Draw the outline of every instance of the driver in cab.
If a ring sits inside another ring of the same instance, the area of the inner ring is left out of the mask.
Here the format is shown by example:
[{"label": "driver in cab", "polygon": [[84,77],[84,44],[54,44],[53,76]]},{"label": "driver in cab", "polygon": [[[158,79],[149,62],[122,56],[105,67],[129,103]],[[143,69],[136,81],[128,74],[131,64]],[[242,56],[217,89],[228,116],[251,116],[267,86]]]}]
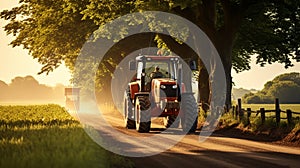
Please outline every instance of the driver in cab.
[{"label": "driver in cab", "polygon": [[154,71],[150,74],[151,79],[158,78],[162,78],[163,77],[163,73],[158,70],[160,70],[159,66],[156,66]]}]

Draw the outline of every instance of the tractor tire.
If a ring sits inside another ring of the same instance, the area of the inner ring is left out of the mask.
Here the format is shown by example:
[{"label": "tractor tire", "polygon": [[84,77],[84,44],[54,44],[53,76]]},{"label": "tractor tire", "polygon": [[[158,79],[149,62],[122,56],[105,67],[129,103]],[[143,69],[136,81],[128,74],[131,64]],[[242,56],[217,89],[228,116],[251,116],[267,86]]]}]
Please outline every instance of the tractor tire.
[{"label": "tractor tire", "polygon": [[134,117],[133,108],[132,102],[131,102],[129,97],[125,94],[124,103],[124,112],[125,124],[125,128],[130,129],[134,129],[136,128],[135,121]]},{"label": "tractor tire", "polygon": [[184,133],[193,133],[196,131],[198,122],[198,109],[196,101],[193,95],[191,94],[186,93],[182,95],[181,108],[181,125]]},{"label": "tractor tire", "polygon": [[147,97],[138,96],[136,99],[135,106],[135,110],[136,126],[136,130],[141,133],[147,133],[150,131],[151,121],[151,113],[150,108],[151,104],[149,98]]},{"label": "tractor tire", "polygon": [[164,118],[164,126],[167,128],[178,128],[179,126],[180,120],[177,119],[176,121],[177,116],[168,116]]}]

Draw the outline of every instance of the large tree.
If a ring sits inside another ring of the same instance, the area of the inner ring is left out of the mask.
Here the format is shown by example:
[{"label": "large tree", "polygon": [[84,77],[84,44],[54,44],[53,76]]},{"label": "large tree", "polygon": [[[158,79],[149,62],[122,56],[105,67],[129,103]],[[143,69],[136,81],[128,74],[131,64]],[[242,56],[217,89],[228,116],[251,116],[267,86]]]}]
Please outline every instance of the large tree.
[{"label": "large tree", "polygon": [[[292,0],[197,0],[172,0],[144,1],[138,0],[132,1],[112,0],[114,1],[98,0],[84,0],[80,1],[76,0],[45,0],[41,1],[31,0],[20,0],[20,6],[9,10],[1,11],[1,18],[10,21],[5,27],[5,31],[9,34],[14,34],[16,38],[11,44],[14,46],[22,46],[29,51],[34,58],[37,58],[40,63],[44,65],[41,71],[47,73],[60,65],[63,60],[71,70],[74,66],[74,62],[82,46],[95,29],[112,20],[127,13],[145,10],[158,10],[173,13],[181,16],[191,21],[204,31],[208,36],[215,46],[222,60],[226,74],[227,88],[227,104],[230,104],[231,94],[231,72],[232,68],[239,72],[250,69],[249,65],[250,55],[257,54],[257,63],[261,64],[277,62],[283,63],[285,67],[293,66],[291,60],[299,58],[300,40],[299,32],[300,14],[300,2]],[[127,54],[145,46],[133,46],[138,43],[132,43],[128,49],[128,42],[133,41],[141,40],[140,44],[147,41],[152,40],[151,46],[163,43],[171,50],[179,54],[188,49],[184,45],[169,37],[161,36],[158,38],[154,38],[153,34],[145,34],[145,36],[141,36],[134,39],[128,39],[126,43],[120,43],[103,62],[103,69],[99,68],[99,73],[104,77],[108,76],[118,62]],[[204,102],[208,102],[208,95],[209,83],[201,81],[208,81],[208,73],[199,60],[200,70],[199,79],[202,85],[200,89],[201,98]],[[106,68],[111,71],[105,71]]]}]

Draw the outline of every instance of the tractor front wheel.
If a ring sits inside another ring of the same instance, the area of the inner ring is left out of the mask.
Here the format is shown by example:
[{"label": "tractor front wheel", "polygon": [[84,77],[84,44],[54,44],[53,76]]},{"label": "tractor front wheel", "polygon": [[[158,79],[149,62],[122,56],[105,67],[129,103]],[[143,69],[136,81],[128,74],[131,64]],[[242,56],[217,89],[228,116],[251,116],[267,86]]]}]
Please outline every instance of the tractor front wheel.
[{"label": "tractor front wheel", "polygon": [[147,97],[138,96],[136,99],[135,106],[135,112],[136,126],[136,130],[141,133],[146,133],[150,131],[151,121],[150,105],[151,105],[149,98]]},{"label": "tractor front wheel", "polygon": [[185,93],[182,95],[181,108],[181,123],[183,131],[187,133],[192,133],[196,131],[198,122],[198,109],[196,101],[193,95],[194,94]]},{"label": "tractor front wheel", "polygon": [[130,100],[129,96],[125,95],[124,102],[124,112],[125,124],[125,128],[130,129],[134,129],[136,128],[135,121],[133,113],[133,106],[131,101]]}]

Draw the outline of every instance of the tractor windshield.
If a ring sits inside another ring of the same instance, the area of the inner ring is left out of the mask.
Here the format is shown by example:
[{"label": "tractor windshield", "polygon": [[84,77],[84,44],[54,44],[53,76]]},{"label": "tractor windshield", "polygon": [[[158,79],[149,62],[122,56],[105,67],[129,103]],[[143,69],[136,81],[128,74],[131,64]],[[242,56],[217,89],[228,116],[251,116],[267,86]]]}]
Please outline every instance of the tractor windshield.
[{"label": "tractor windshield", "polygon": [[[155,74],[157,70],[159,73],[161,75],[157,76],[156,77],[157,78],[170,78],[175,80],[176,78],[176,68],[174,63],[170,61],[152,61],[150,62],[146,62],[145,71],[147,77],[148,75],[148,78],[146,78],[146,82],[150,82],[151,79],[154,78],[153,76],[153,72]],[[158,70],[157,69],[158,66]]]},{"label": "tractor windshield", "polygon": [[178,62],[177,58],[176,60],[167,59],[161,60],[163,59],[147,59],[147,61],[138,61],[137,66],[137,78],[140,79],[141,79],[141,74],[144,73],[145,73],[146,77],[146,82],[150,82],[148,81],[151,80],[151,74],[156,72],[158,71],[160,75],[157,77],[155,78],[167,78],[176,80],[177,76],[177,72],[176,70],[178,69],[177,64],[178,66]]},{"label": "tractor windshield", "polygon": [[164,78],[170,78],[169,69],[169,64],[166,62],[148,62],[146,63],[145,72],[148,76],[149,75],[152,73],[156,72],[160,72],[162,75],[159,77]]}]

